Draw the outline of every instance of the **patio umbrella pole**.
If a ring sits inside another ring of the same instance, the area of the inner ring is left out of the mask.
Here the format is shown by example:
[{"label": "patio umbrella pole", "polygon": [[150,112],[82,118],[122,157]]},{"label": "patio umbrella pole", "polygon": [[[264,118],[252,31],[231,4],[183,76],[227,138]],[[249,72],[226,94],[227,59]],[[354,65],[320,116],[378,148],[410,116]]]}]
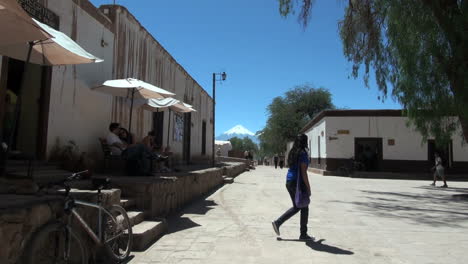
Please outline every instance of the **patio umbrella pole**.
[{"label": "patio umbrella pole", "polygon": [[171,119],[171,109],[169,109],[168,118],[168,128],[167,139],[167,143],[166,147],[169,146],[170,129]]},{"label": "patio umbrella pole", "polygon": [[27,71],[28,65],[30,60],[32,49],[35,44],[34,42],[29,42],[29,47],[26,61],[23,69],[23,73],[21,79],[20,87],[18,89],[17,102],[16,100],[15,111],[14,116],[10,133],[8,140],[8,144],[4,158],[2,172],[5,172],[7,166],[7,162],[9,157],[10,152],[12,148],[13,143],[14,135],[17,129],[17,126],[19,122],[21,106],[22,102],[22,87],[24,86],[25,80],[25,76],[24,76]]},{"label": "patio umbrella pole", "polygon": [[135,88],[132,88],[131,101],[130,111],[129,124],[128,133],[129,131],[129,136],[131,136],[131,132],[132,120],[132,115],[134,99]]}]

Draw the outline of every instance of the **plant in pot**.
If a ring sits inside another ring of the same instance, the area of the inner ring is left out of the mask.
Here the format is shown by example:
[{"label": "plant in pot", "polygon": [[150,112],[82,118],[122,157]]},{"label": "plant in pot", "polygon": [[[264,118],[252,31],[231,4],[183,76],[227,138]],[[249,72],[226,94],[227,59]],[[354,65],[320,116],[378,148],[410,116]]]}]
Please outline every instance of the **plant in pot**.
[{"label": "plant in pot", "polygon": [[66,145],[62,145],[58,137],[54,146],[51,151],[50,158],[51,161],[59,162],[61,168],[68,171],[77,171],[81,166],[80,165],[83,155],[81,154],[77,145],[73,140],[69,140]]}]

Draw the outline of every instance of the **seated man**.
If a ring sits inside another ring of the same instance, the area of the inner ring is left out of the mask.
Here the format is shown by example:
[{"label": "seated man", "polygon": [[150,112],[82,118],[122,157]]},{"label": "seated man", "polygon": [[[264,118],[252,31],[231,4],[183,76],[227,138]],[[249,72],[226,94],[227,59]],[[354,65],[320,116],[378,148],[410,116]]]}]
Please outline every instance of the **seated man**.
[{"label": "seated man", "polygon": [[155,146],[154,139],[155,135],[154,131],[149,131],[151,132],[148,132],[147,136],[144,137],[142,141],[143,144],[148,148],[152,150],[155,150]]},{"label": "seated man", "polygon": [[141,175],[141,174],[150,176],[151,175],[149,160],[153,158],[153,155],[149,149],[143,144],[139,144],[129,145],[124,142],[119,138],[120,128],[119,123],[111,123],[109,126],[110,133],[108,135],[106,139],[109,146],[111,150],[112,155],[120,155],[127,160],[126,166],[127,174],[134,175]]},{"label": "seated man", "polygon": [[154,156],[154,160],[156,161],[157,167],[159,171],[166,171],[169,169],[164,167],[164,165],[166,165],[168,157],[164,154],[161,151],[161,147],[156,145],[155,143],[154,136],[155,138],[155,133],[154,131],[150,131],[146,137],[142,140],[142,144],[144,144],[147,148],[151,150]]}]

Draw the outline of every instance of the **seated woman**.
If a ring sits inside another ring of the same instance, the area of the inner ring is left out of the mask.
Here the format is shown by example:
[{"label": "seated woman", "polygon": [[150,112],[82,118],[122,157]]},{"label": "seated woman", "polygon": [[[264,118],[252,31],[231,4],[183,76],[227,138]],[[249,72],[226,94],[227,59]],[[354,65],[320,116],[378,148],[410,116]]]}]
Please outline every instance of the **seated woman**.
[{"label": "seated woman", "polygon": [[[119,123],[111,123],[109,126],[109,133],[106,139],[107,143],[109,146],[112,154],[122,156],[126,161],[126,171],[128,175],[151,175],[150,165],[150,161],[154,156],[148,148],[142,144],[129,144],[120,138],[121,135],[125,136],[125,133],[121,133],[121,129]],[[127,135],[127,140],[131,141]],[[126,134],[128,135],[128,131]]]},{"label": "seated woman", "polygon": [[121,127],[120,130],[119,134],[119,138],[125,143],[128,145],[132,145],[133,143],[133,137],[126,129]]}]

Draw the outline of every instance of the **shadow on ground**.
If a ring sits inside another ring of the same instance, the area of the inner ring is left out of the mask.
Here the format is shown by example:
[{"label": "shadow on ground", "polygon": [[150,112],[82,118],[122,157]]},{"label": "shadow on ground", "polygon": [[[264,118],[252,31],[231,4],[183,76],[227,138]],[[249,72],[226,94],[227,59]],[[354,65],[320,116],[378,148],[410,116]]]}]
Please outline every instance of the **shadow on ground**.
[{"label": "shadow on ground", "polygon": [[186,217],[180,217],[176,219],[174,220],[176,221],[169,221],[169,225],[168,227],[167,234],[175,233],[181,231],[196,227],[201,226],[201,225],[191,220],[190,218]]},{"label": "shadow on ground", "polygon": [[365,201],[354,201],[349,202],[341,201],[332,201],[340,203],[350,203],[357,206],[358,211],[363,211],[371,215],[387,218],[392,218],[400,220],[407,220],[419,224],[423,224],[435,227],[452,227],[459,228],[464,226],[460,225],[468,221],[468,200],[456,198],[458,194],[468,192],[468,188],[439,188],[422,186],[415,188],[428,190],[424,193],[392,192],[388,192],[364,190],[360,191],[364,194]]},{"label": "shadow on ground", "polygon": [[302,242],[304,243],[313,250],[317,251],[326,252],[331,254],[344,255],[352,255],[355,253],[354,252],[347,250],[339,248],[335,246],[325,244],[322,242],[326,240],[325,239],[321,239],[317,241],[312,241],[314,240],[307,241],[296,239],[282,239],[278,238],[278,241],[291,242]]},{"label": "shadow on ground", "polygon": [[202,196],[198,198],[184,206],[177,212],[171,215],[167,218],[168,227],[167,234],[169,234],[185,230],[192,228],[201,226],[201,225],[193,221],[188,217],[183,216],[189,214],[204,215],[218,205],[217,203],[211,200],[206,199],[213,194],[222,187],[221,187],[216,188]]}]

